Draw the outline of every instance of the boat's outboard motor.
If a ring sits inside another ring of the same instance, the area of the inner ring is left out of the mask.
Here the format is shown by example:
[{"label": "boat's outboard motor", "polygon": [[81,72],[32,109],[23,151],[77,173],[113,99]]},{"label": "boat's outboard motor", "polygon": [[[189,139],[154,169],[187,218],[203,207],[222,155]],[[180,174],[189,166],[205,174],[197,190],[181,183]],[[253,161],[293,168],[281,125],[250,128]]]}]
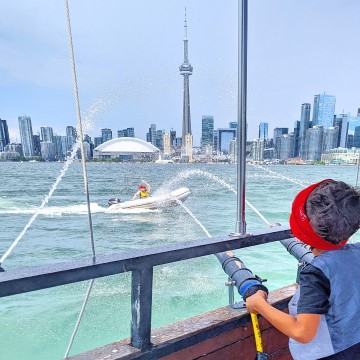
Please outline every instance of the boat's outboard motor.
[{"label": "boat's outboard motor", "polygon": [[112,205],[121,203],[121,200],[118,198],[112,198],[108,200],[108,205],[110,206]]}]

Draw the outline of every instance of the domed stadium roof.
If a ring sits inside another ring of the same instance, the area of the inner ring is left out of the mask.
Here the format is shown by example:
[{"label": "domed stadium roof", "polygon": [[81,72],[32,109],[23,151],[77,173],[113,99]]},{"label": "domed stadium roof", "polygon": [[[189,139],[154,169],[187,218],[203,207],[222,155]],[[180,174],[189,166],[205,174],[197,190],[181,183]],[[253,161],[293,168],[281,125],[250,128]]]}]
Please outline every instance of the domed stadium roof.
[{"label": "domed stadium roof", "polygon": [[156,147],[150,143],[144,141],[140,139],[129,137],[123,137],[121,138],[116,138],[108,141],[98,146],[95,150],[102,152],[115,152],[123,154],[136,153],[150,153],[159,152],[160,150]]},{"label": "domed stadium roof", "polygon": [[160,150],[152,144],[137,138],[129,137],[122,137],[120,138],[115,138],[104,143],[100,145],[94,149],[94,156],[109,155],[113,155],[110,157],[121,155],[145,155],[156,154],[160,152]]}]

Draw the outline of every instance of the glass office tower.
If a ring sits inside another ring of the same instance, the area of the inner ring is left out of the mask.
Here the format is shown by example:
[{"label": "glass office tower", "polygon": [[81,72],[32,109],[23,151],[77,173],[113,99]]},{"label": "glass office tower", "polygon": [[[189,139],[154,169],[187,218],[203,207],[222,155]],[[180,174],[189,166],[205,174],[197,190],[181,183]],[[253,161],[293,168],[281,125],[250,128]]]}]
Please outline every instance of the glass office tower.
[{"label": "glass office tower", "polygon": [[267,141],[268,139],[268,123],[266,122],[261,122],[259,126],[259,134],[258,138],[261,140],[263,140]]},{"label": "glass office tower", "polygon": [[6,145],[10,143],[8,127],[7,122],[8,121],[0,119],[0,151],[3,151]]},{"label": "glass office tower", "polygon": [[310,118],[311,105],[308,103],[304,103],[301,107],[300,129],[299,136],[299,143],[300,147],[299,152],[300,158],[304,160],[306,157],[306,150],[305,145],[306,133],[309,128]]},{"label": "glass office tower", "polygon": [[214,117],[211,115],[203,115],[202,118],[202,127],[201,146],[204,147],[208,145],[214,146]]},{"label": "glass office tower", "polygon": [[29,116],[19,116],[18,119],[20,135],[22,147],[22,152],[24,157],[32,157],[35,155],[34,146],[33,135],[31,119]]},{"label": "glass office tower", "polygon": [[327,130],[328,128],[333,126],[335,109],[336,97],[332,95],[321,94],[315,95],[314,100],[313,114],[312,123],[313,126],[323,126],[324,130]]}]

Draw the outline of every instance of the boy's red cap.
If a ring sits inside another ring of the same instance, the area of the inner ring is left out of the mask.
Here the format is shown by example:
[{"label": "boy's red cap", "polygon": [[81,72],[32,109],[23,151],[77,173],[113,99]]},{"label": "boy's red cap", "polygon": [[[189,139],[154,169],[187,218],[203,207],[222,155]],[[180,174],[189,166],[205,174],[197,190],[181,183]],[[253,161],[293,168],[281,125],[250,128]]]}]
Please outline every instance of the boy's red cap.
[{"label": "boy's red cap", "polygon": [[317,248],[323,250],[335,250],[341,248],[349,240],[347,239],[343,240],[340,244],[334,244],[328,241],[321,237],[314,231],[306,214],[305,207],[306,202],[311,192],[318,186],[322,183],[331,179],[326,179],[314,184],[313,184],[301,191],[295,198],[292,205],[292,210],[289,221],[291,230],[294,236],[306,244],[310,245],[312,247]]}]

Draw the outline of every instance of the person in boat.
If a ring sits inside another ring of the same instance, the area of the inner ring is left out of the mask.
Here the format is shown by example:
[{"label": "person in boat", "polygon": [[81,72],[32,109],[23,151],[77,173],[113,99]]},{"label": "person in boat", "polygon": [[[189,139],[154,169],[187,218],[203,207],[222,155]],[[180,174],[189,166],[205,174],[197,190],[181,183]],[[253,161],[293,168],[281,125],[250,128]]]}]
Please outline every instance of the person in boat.
[{"label": "person in boat", "polygon": [[360,312],[360,243],[346,244],[348,240],[360,227],[360,191],[343,182],[327,179],[310,186],[300,192],[293,201],[290,219],[290,227],[294,236],[309,246],[314,255],[313,260],[302,269],[299,275],[299,286],[293,298],[289,303],[289,315],[276,309],[267,303],[267,294],[260,290],[246,299],[246,304],[249,311],[260,314],[279,330],[289,337],[289,347],[294,360],[329,359],[360,359],[360,322],[358,321]]},{"label": "person in boat", "polygon": [[138,186],[138,190],[134,195],[132,199],[133,200],[135,200],[137,198],[146,198],[150,196],[150,192],[151,188],[149,184],[143,180],[142,179],[142,183]]}]

